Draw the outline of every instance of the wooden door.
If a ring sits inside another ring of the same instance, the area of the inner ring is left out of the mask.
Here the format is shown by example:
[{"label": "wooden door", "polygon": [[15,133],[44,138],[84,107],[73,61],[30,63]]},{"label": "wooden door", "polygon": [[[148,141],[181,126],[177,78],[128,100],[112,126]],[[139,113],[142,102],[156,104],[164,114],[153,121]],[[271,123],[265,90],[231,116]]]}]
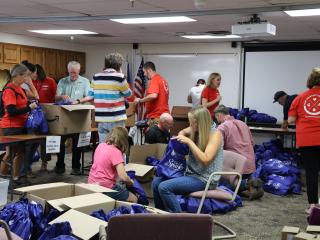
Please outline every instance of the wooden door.
[{"label": "wooden door", "polygon": [[45,49],[41,48],[35,48],[34,51],[34,63],[37,64],[41,65],[44,69],[45,67]]},{"label": "wooden door", "polygon": [[46,58],[45,65],[45,70],[47,75],[54,78],[55,79],[57,78],[56,73],[57,73],[56,68],[57,70],[57,50],[51,49],[45,49],[45,60]]},{"label": "wooden door", "polygon": [[0,43],[0,63],[3,63],[3,44]]},{"label": "wooden door", "polygon": [[11,44],[4,44],[3,47],[3,62],[6,63],[13,63],[15,64],[20,63],[20,46]]},{"label": "wooden door", "polygon": [[34,48],[32,47],[21,46],[20,56],[21,60],[22,61],[27,60],[31,63],[35,64],[34,59]]},{"label": "wooden door", "polygon": [[67,66],[68,62],[67,60],[67,56],[68,52],[66,51],[61,50],[57,50],[57,73],[56,71],[57,80],[61,79],[62,78],[67,76],[68,75]]}]

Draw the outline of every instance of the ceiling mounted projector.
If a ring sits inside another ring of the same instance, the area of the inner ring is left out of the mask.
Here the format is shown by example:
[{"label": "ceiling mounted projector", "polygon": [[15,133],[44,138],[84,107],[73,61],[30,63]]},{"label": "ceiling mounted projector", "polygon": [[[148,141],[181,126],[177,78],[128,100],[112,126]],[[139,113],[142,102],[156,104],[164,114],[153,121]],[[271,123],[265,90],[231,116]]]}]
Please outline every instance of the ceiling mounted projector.
[{"label": "ceiling mounted projector", "polygon": [[232,25],[232,34],[234,35],[249,36],[247,37],[256,36],[274,36],[276,33],[276,26],[270,23],[265,20],[261,20],[255,13],[250,19],[249,21],[245,22],[238,22],[238,24],[234,25]]}]

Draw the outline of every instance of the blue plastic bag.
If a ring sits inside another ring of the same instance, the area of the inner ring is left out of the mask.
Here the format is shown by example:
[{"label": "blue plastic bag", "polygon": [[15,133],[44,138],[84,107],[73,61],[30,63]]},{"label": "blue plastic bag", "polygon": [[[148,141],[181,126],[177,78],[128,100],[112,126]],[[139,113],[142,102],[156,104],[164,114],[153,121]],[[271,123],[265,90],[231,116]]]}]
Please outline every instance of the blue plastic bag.
[{"label": "blue plastic bag", "polygon": [[24,240],[29,240],[30,236],[31,237],[33,225],[31,220],[29,216],[28,205],[28,200],[26,199],[21,199],[17,202],[8,204],[0,211],[0,219],[1,219],[7,222],[11,231],[19,236]]},{"label": "blue plastic bag", "polygon": [[76,240],[79,239],[72,236],[66,235],[65,235],[61,235],[57,237],[52,239],[53,240]]},{"label": "blue plastic bag", "polygon": [[264,162],[263,167],[263,171],[264,171],[269,174],[285,175],[289,175],[289,169],[285,164],[284,166],[283,162],[277,159],[269,159],[268,161]]},{"label": "blue plastic bag", "polygon": [[146,207],[136,204],[133,204],[131,207],[130,214],[135,214],[148,213],[146,209]]},{"label": "blue plastic bag", "polygon": [[66,100],[61,100],[54,103],[54,105],[71,105],[72,104],[72,100],[70,99]]},{"label": "blue plastic bag", "polygon": [[[206,213],[210,214],[215,213],[226,213],[230,211],[234,210],[238,207],[242,207],[242,202],[240,197],[236,196],[235,202],[231,202],[227,200],[223,201],[224,200],[218,200],[211,198],[206,198],[204,202],[203,206],[201,210],[201,213]],[[190,213],[196,213],[198,209],[201,199],[187,196],[177,196],[177,199],[183,211],[186,211]],[[233,194],[233,191],[222,185],[220,185],[219,188],[230,193],[231,194]]]},{"label": "blue plastic bag", "polygon": [[263,186],[264,190],[273,194],[283,196],[288,194],[290,190],[291,187],[286,185],[282,184],[279,182],[272,180],[268,180]]},{"label": "blue plastic bag", "polygon": [[153,166],[157,166],[159,164],[160,160],[153,156],[148,156],[146,159],[147,164]]},{"label": "blue plastic bag", "polygon": [[59,222],[61,223],[56,223],[52,225],[49,226],[38,239],[39,240],[50,240],[57,237],[61,235],[71,235],[72,231],[71,227],[69,222]]},{"label": "blue plastic bag", "polygon": [[137,180],[135,176],[135,171],[128,171],[127,173],[130,178],[134,181],[134,184],[131,186],[127,186],[127,188],[128,190],[136,195],[138,199],[138,203],[140,204],[147,205],[149,204],[149,202],[147,198],[147,196],[144,190],[140,184]]},{"label": "blue plastic bag", "polygon": [[34,132],[48,133],[48,125],[45,116],[41,107],[39,105],[29,113],[28,118],[25,124],[25,127],[29,130],[36,131]]},{"label": "blue plastic bag", "polygon": [[[187,149],[186,145],[179,142],[175,139],[170,139],[169,143],[163,158],[162,159],[158,164],[157,166],[156,173],[158,177],[162,177],[166,179],[169,179],[183,176],[185,172],[186,168],[186,161],[185,156],[189,150]],[[179,154],[179,152],[181,153],[183,154]]]}]

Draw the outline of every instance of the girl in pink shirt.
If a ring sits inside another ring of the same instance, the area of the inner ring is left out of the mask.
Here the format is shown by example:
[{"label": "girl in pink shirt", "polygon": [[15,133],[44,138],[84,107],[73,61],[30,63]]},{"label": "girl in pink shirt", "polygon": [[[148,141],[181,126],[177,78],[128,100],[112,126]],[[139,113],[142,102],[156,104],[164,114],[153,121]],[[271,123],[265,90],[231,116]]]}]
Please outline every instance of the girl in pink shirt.
[{"label": "girl in pink shirt", "polygon": [[[107,138],[106,143],[100,143],[95,151],[94,156],[93,166],[91,168],[90,173],[88,179],[88,183],[94,183],[117,191],[118,192],[106,193],[105,194],[117,200],[133,202],[137,202],[137,197],[132,193],[127,190],[126,185],[130,186],[134,183],[127,174],[124,167],[124,162],[123,155],[128,149],[128,133],[126,129],[122,127],[114,127],[109,137]],[[121,181],[116,181],[119,179]]]}]

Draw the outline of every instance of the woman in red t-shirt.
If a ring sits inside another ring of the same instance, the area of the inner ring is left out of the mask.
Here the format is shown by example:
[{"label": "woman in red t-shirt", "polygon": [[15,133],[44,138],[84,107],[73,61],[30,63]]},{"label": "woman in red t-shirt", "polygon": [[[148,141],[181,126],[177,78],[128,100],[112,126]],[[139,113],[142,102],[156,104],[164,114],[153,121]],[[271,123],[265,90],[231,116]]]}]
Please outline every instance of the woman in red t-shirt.
[{"label": "woman in red t-shirt", "polygon": [[[24,133],[24,126],[28,116],[28,112],[37,107],[37,103],[28,103],[26,95],[21,86],[29,76],[30,72],[26,66],[22,64],[16,64],[10,71],[11,78],[11,82],[7,84],[3,91],[2,98],[4,109],[4,115],[1,121],[1,126],[4,135],[13,135],[20,134]],[[11,147],[13,159],[13,180],[18,180],[20,174],[20,170],[22,162],[24,158],[24,145],[16,145]],[[8,162],[10,155],[8,146],[6,149],[6,153],[1,162],[0,169],[0,174],[7,174],[8,170]]]},{"label": "woman in red t-shirt", "polygon": [[306,180],[308,200],[310,207],[307,212],[310,213],[312,207],[318,205],[318,174],[320,167],[320,67],[313,69],[307,81],[308,90],[298,95],[292,103],[289,112],[289,116],[288,123],[296,123],[296,144],[301,152],[301,156],[306,172]]},{"label": "woman in red t-shirt", "polygon": [[201,102],[202,106],[206,107],[209,111],[212,117],[214,117],[214,111],[219,104],[220,100],[221,102],[221,97],[218,89],[220,85],[221,81],[221,75],[218,73],[211,73],[209,76],[208,80],[208,84],[203,90],[201,96]]}]

